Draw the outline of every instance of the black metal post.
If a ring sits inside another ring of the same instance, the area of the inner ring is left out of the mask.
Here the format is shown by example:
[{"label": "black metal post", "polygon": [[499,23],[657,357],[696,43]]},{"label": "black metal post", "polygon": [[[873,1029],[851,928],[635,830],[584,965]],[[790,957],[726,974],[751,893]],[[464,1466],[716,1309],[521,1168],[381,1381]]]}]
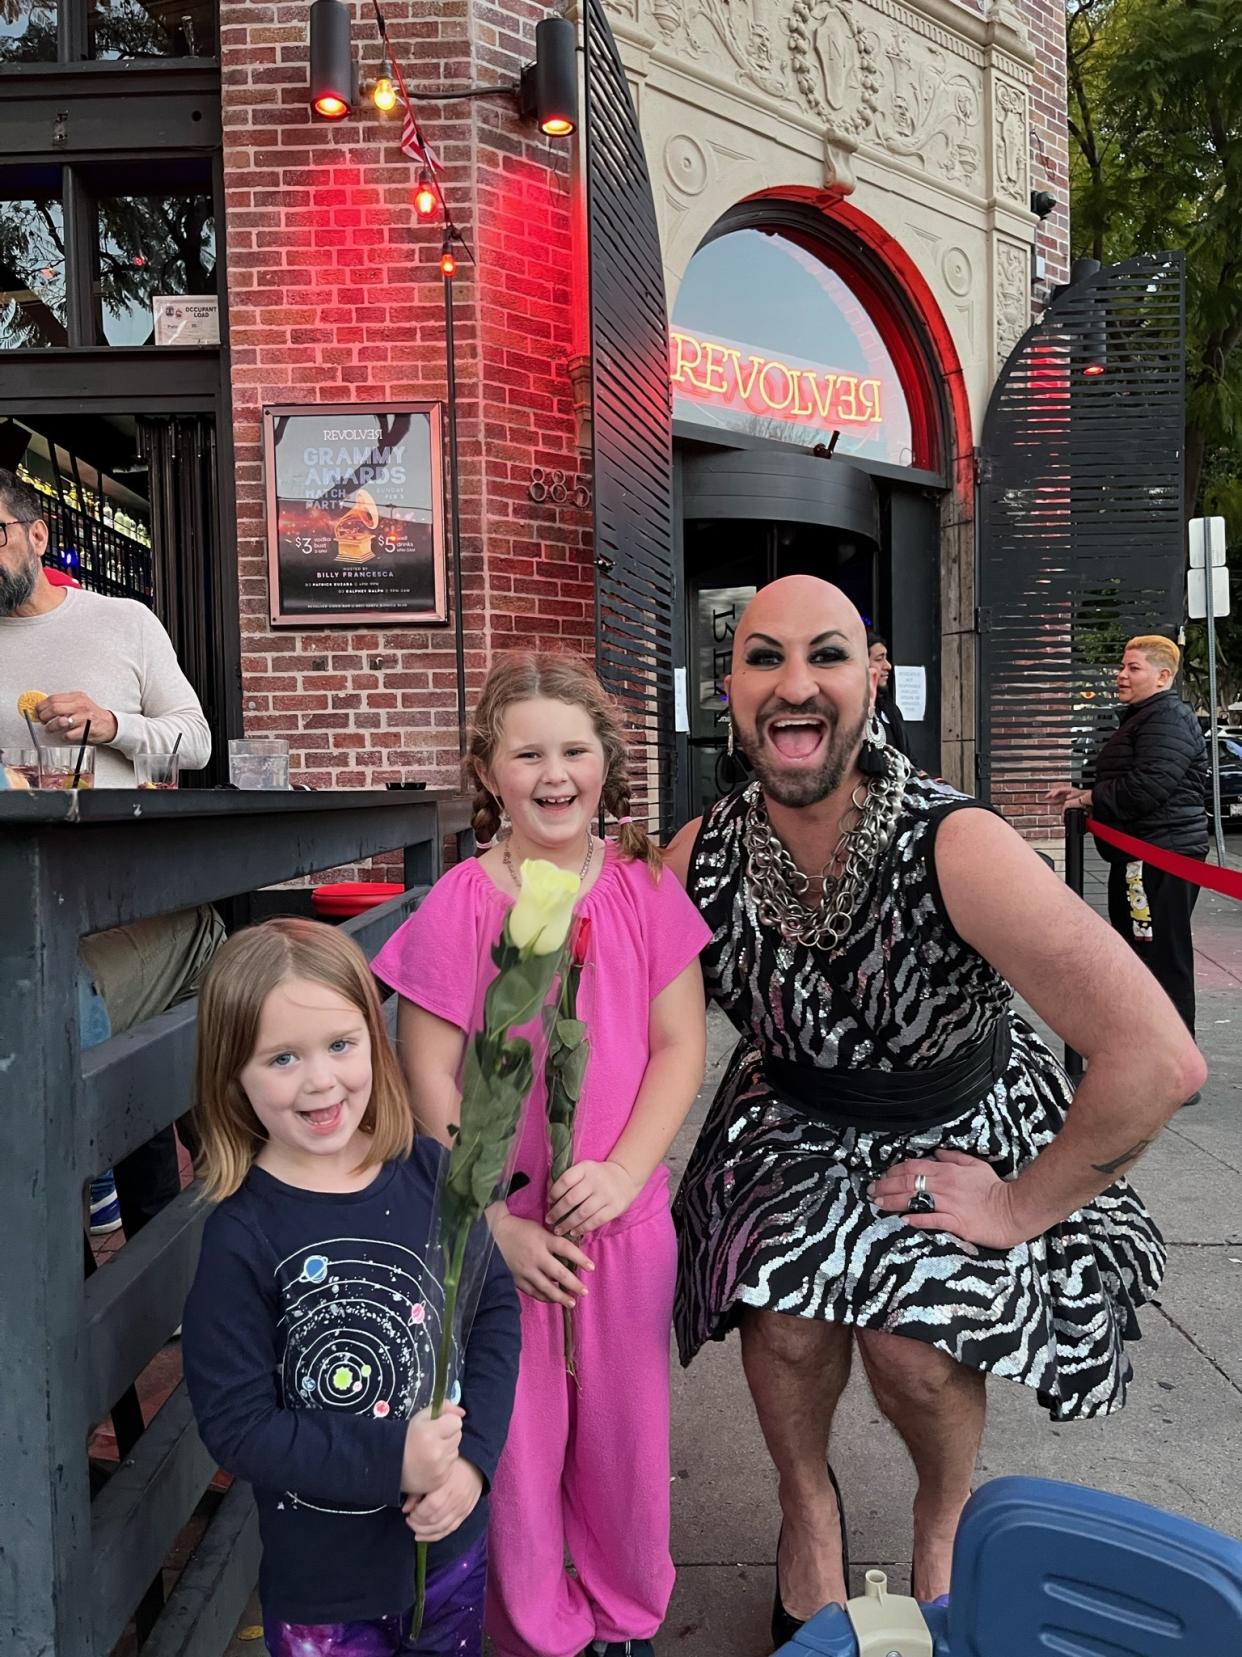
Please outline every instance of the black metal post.
[{"label": "black metal post", "polygon": [[[1080,899],[1084,894],[1084,855],[1087,814],[1080,806],[1067,809],[1064,815],[1065,847],[1065,882]],[[1082,1056],[1066,1044],[1064,1056],[1065,1068],[1072,1082],[1076,1084],[1081,1080],[1084,1068]]]},{"label": "black metal post", "polygon": [[454,628],[456,652],[457,694],[460,751],[464,757],[466,749],[466,692],[464,638],[464,606],[462,565],[455,350],[453,279],[445,276],[443,283],[444,292],[448,438],[449,442],[449,494],[450,498],[454,597]]}]

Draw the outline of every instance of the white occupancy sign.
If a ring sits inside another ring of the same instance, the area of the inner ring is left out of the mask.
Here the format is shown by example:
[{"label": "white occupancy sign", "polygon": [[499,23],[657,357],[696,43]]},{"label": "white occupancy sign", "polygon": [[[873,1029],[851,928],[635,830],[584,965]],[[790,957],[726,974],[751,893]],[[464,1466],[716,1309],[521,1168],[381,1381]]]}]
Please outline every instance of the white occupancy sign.
[{"label": "white occupancy sign", "polygon": [[925,718],[926,706],[926,671],[923,666],[893,666],[893,686],[895,699],[899,710],[906,721],[919,722]]},{"label": "white occupancy sign", "polygon": [[688,708],[687,671],[686,667],[675,667],[674,672],[675,715],[674,722],[674,730],[678,733],[689,733],[691,729]]},{"label": "white occupancy sign", "polygon": [[152,296],[155,342],[156,346],[218,346],[220,342],[218,295],[190,296]]}]

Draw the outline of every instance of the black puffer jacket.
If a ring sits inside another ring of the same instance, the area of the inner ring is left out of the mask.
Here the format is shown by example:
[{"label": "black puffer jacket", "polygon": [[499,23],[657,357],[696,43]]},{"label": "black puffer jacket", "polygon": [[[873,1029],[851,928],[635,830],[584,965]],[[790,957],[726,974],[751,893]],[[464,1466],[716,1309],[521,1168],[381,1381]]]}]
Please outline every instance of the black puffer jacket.
[{"label": "black puffer jacket", "polygon": [[[1208,821],[1205,807],[1208,767],[1205,739],[1192,709],[1171,689],[1121,709],[1119,728],[1099,752],[1092,789],[1093,813],[1100,822],[1158,846],[1192,856],[1204,856],[1208,845]],[[1097,840],[1101,855],[1110,862],[1126,861],[1124,853]]]}]

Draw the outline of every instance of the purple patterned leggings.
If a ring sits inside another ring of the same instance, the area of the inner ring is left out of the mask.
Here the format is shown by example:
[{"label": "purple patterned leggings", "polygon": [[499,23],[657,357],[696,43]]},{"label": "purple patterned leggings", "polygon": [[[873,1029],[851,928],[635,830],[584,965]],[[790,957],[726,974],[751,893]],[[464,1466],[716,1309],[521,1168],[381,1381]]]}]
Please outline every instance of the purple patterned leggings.
[{"label": "purple patterned leggings", "polygon": [[417,1642],[410,1635],[412,1611],[346,1623],[296,1624],[264,1619],[264,1638],[269,1657],[482,1657],[482,1625],[487,1569],[487,1540],[485,1532],[468,1551],[428,1576],[423,1627]]}]

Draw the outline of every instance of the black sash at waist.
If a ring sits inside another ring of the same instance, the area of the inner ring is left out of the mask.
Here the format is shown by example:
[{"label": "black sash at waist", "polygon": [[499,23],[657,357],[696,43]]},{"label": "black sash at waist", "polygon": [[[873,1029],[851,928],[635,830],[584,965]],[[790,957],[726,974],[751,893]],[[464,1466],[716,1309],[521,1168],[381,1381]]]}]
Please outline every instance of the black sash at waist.
[{"label": "black sash at waist", "polygon": [[946,1124],[980,1101],[1007,1069],[1011,1051],[1011,1020],[1006,1013],[986,1036],[945,1062],[915,1070],[829,1069],[766,1055],[761,1059],[763,1074],[777,1096],[794,1110],[839,1127],[904,1134]]}]

